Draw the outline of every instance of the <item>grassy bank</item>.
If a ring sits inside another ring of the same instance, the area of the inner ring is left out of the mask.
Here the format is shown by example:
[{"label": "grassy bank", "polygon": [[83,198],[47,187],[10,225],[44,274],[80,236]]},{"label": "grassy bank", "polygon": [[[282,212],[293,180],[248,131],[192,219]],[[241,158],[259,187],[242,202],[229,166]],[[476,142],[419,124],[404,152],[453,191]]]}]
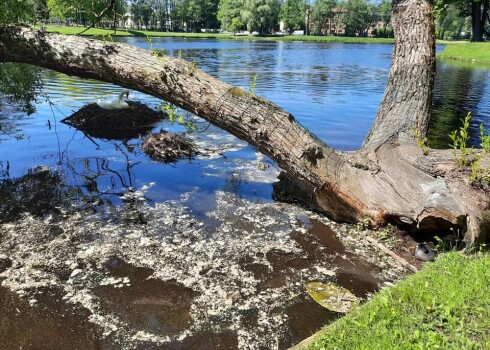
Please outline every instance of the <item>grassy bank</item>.
[{"label": "grassy bank", "polygon": [[381,291],[362,307],[336,322],[328,326],[308,349],[456,349],[490,349],[490,295],[488,291],[490,286],[490,254],[463,255],[455,251],[441,257],[433,264],[428,265],[420,272],[400,282],[394,287]]},{"label": "grassy bank", "polygon": [[[115,35],[112,30],[96,28],[92,28],[82,35],[87,36],[121,36],[125,37],[129,36],[152,37],[174,37],[195,38],[210,39],[208,38],[231,40],[256,40],[279,41],[298,41],[321,42],[363,43],[385,43],[390,44],[394,42],[393,39],[385,38],[363,38],[353,37],[331,36],[273,36],[251,35],[240,35],[209,33],[190,33],[168,32],[164,32],[137,30],[117,30]],[[47,26],[47,32],[57,32],[62,34],[71,35],[80,33],[83,29],[83,27]]]},{"label": "grassy bank", "polygon": [[463,44],[450,44],[445,47],[444,51],[439,54],[438,57],[444,59],[460,60],[461,61],[474,62],[474,63],[490,65],[490,42],[474,43],[467,42]]}]

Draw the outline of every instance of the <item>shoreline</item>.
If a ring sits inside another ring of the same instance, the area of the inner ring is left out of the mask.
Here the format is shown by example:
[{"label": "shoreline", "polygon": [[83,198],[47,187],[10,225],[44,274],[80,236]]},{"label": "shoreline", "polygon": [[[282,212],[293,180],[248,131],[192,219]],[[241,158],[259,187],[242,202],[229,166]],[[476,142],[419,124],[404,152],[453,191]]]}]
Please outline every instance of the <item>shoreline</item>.
[{"label": "shoreline", "polygon": [[[92,37],[99,37],[103,36],[108,37],[166,37],[182,38],[203,39],[236,40],[250,40],[273,41],[284,41],[288,42],[292,41],[346,43],[373,44],[394,44],[394,38],[374,38],[356,37],[334,36],[311,36],[303,35],[299,36],[289,35],[255,35],[249,34],[245,35],[241,34],[235,35],[231,34],[209,33],[194,33],[172,32],[166,32],[139,30],[118,30],[113,35],[113,30],[97,28],[92,28],[81,36]],[[75,35],[82,31],[84,27],[48,26],[46,28],[46,32],[56,32],[67,35]]]}]

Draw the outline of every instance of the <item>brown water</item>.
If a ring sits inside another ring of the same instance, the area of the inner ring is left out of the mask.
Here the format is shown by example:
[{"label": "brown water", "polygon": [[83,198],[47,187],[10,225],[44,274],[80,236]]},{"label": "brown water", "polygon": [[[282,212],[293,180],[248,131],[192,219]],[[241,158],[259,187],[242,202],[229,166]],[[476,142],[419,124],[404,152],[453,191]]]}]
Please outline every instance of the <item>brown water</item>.
[{"label": "brown water", "polygon": [[[335,282],[349,289],[362,298],[378,289],[384,270],[355,252],[324,220],[309,219],[295,209],[295,224],[286,230],[289,242],[253,252],[237,250],[238,257],[230,258],[230,265],[237,258],[237,269],[251,274],[252,280],[228,277],[219,264],[208,264],[196,275],[211,286],[222,285],[202,300],[198,288],[187,287],[177,272],[175,280],[156,277],[166,269],[165,264],[153,267],[135,266],[129,250],[107,252],[102,256],[83,262],[78,251],[78,272],[42,261],[52,254],[38,255],[39,261],[34,266],[51,276],[59,287],[35,287],[34,283],[18,289],[20,296],[4,287],[0,287],[0,341],[3,349],[246,349],[288,348],[314,333],[318,329],[341,316],[325,309],[311,299],[305,291],[306,282],[315,280]],[[14,239],[15,243],[9,248],[24,252],[0,259],[0,276],[10,285],[16,286],[12,276],[19,264],[28,264],[32,255],[40,254],[21,247],[25,244]],[[39,237],[40,227],[34,227],[36,238],[27,239],[42,252],[71,231],[70,227],[51,226]],[[240,216],[226,218],[245,232],[253,232],[258,226],[251,226]],[[87,294],[79,294],[70,287],[76,278],[80,278],[76,285]],[[278,214],[269,206],[259,210],[277,218]],[[92,236],[76,249],[86,249],[86,244],[101,239]],[[280,220],[273,225],[284,228],[288,226],[287,221]],[[264,337],[264,341],[252,342],[250,336]],[[189,259],[184,256],[182,261],[174,257],[176,265],[182,264]],[[63,258],[70,260],[70,249],[66,248]],[[70,242],[84,242],[73,235]],[[336,267],[318,274],[317,269]],[[286,249],[288,244],[293,244],[297,249]],[[245,203],[233,203],[241,208]],[[5,237],[15,237],[11,231]],[[18,227],[21,232],[26,228]],[[101,240],[101,245],[108,244]],[[30,278],[35,279],[35,272]]]},{"label": "brown water", "polygon": [[14,293],[3,287],[0,287],[0,348],[5,350],[16,349],[50,349],[54,350],[75,349],[116,349],[117,347],[108,343],[102,338],[101,333],[94,325],[86,321],[88,313],[81,309],[71,307],[60,301],[60,295],[53,291],[45,290],[38,305],[32,306],[25,300],[20,298]]}]

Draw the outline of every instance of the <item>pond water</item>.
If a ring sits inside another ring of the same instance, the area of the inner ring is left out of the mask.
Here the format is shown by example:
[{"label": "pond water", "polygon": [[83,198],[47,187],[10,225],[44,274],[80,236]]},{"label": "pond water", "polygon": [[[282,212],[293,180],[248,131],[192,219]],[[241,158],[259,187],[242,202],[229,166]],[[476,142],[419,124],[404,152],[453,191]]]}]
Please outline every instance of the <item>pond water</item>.
[{"label": "pond water", "polygon": [[[34,114],[28,116],[7,105],[0,112],[0,126],[9,133],[0,134],[0,330],[0,339],[7,348],[61,348],[108,349],[208,349],[287,348],[339,316],[320,307],[304,291],[308,281],[335,282],[362,297],[403,274],[395,263],[350,238],[347,226],[339,226],[300,207],[272,201],[273,185],[279,172],[277,165],[240,140],[189,115],[200,130],[189,135],[202,152],[194,159],[165,164],[153,161],[141,150],[141,138],[123,141],[94,138],[59,122],[86,104],[119,93],[120,87],[46,71]],[[360,45],[292,42],[229,41],[152,38],[153,48],[164,48],[167,55],[194,60],[201,69],[233,85],[249,89],[253,74],[257,74],[255,93],[278,104],[329,145],[344,150],[357,150],[370,126],[386,84],[392,47],[388,45]],[[458,118],[473,111],[472,132],[478,134],[478,124],[490,124],[488,95],[490,79],[489,70],[440,63],[437,72],[431,143],[444,147],[448,142],[447,134],[458,127]],[[161,101],[132,90],[129,97],[155,108]],[[186,129],[165,119],[153,129],[181,132]],[[123,38],[127,43],[149,49],[145,38]]]}]

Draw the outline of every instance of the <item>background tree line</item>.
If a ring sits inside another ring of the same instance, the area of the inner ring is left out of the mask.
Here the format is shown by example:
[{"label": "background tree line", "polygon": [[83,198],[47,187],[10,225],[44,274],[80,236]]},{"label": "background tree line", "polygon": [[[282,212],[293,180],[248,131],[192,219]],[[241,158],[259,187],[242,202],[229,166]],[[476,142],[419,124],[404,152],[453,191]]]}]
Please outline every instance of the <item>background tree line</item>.
[{"label": "background tree line", "polygon": [[[8,17],[17,22],[54,21],[87,25],[105,10],[112,1],[115,5],[113,11],[105,15],[99,25],[110,26],[114,21],[114,11],[118,21],[130,14],[134,26],[139,29],[145,29],[169,31],[199,31],[203,28],[212,29],[223,29],[234,32],[243,30],[256,31],[265,34],[277,31],[280,27],[287,31],[303,30],[307,34],[334,34],[366,36],[369,28],[377,28],[372,34],[378,36],[391,36],[390,19],[392,0],[200,0],[5,0],[0,3],[0,20]],[[435,14],[437,35],[439,39],[451,39],[471,36],[474,41],[483,41],[490,33],[486,28],[490,24],[489,7],[490,0],[435,0]],[[332,29],[332,23],[337,28],[343,28],[340,32]]]}]

